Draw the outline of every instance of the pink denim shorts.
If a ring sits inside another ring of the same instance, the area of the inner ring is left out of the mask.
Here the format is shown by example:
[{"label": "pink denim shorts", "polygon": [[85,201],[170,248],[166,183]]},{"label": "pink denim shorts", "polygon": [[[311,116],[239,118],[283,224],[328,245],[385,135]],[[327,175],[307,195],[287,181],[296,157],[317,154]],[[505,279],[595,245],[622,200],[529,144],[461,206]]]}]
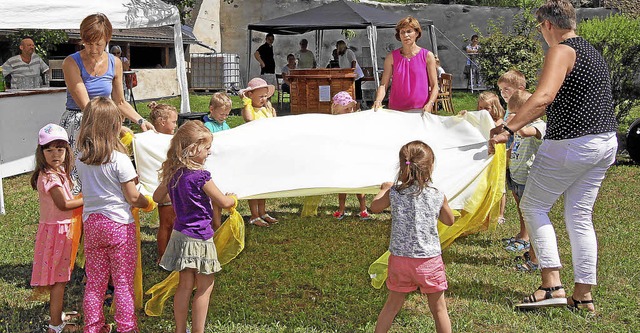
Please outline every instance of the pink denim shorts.
[{"label": "pink denim shorts", "polygon": [[446,278],[444,264],[441,255],[430,258],[413,258],[390,255],[388,263],[388,278],[386,281],[387,288],[393,291],[405,293],[411,292],[415,290],[419,287],[421,293],[426,294],[439,292],[448,289],[448,284]]}]

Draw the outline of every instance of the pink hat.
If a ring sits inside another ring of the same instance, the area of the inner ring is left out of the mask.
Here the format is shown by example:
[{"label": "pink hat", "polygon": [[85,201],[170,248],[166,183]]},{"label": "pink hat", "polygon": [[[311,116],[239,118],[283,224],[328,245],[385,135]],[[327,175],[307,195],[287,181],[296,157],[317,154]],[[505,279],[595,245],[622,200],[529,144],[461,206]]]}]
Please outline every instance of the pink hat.
[{"label": "pink hat", "polygon": [[64,141],[68,143],[69,142],[68,135],[65,129],[58,125],[50,123],[44,126],[39,132],[38,145],[45,145],[51,142],[56,140],[60,140]]},{"label": "pink hat", "polygon": [[343,106],[347,106],[352,103],[356,103],[356,102],[347,91],[341,91],[334,95],[332,99],[333,103],[336,104]]},{"label": "pink hat", "polygon": [[264,79],[260,78],[252,78],[248,83],[246,88],[239,91],[241,96],[245,96],[245,93],[248,92],[261,88],[268,88],[268,97],[270,97],[274,94],[275,88],[274,86],[267,83]]}]

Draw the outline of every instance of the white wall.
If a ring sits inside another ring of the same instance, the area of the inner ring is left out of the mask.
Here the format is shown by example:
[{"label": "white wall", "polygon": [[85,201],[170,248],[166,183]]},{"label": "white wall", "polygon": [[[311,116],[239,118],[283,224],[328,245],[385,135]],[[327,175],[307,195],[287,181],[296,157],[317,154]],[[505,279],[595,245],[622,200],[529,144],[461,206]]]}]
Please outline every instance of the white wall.
[{"label": "white wall", "polygon": [[135,69],[137,77],[138,85],[133,89],[133,93],[136,100],[153,99],[170,96],[175,96],[179,95],[179,89],[176,68],[171,68],[169,69]]},{"label": "white wall", "polygon": [[[197,39],[207,45],[214,48],[216,51],[221,52],[221,44],[220,17],[220,0],[202,0],[198,14],[195,19],[193,25],[193,32]],[[190,52],[198,53],[211,52],[209,49],[201,47],[197,45],[190,46]]]}]

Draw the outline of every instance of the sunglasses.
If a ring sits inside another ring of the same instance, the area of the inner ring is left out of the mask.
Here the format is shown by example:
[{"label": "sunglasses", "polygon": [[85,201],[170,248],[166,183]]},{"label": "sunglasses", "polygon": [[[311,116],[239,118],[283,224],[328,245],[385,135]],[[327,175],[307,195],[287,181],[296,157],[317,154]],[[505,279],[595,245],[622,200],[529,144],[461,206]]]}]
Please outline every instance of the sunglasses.
[{"label": "sunglasses", "polygon": [[536,26],[537,31],[540,32],[541,32],[542,27],[541,27],[544,22],[544,19],[541,23],[540,21]]}]

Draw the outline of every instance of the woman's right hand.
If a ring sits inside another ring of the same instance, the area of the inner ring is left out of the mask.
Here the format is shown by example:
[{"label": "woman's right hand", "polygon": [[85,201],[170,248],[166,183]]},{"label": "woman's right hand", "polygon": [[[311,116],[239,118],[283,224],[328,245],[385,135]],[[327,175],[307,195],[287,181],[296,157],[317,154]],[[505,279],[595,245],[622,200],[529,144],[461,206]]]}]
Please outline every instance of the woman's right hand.
[{"label": "woman's right hand", "polygon": [[490,139],[488,142],[489,146],[488,147],[488,154],[491,154],[490,155],[495,153],[495,144],[501,143],[505,143],[508,141],[510,134],[506,131],[502,125],[498,126],[497,126],[490,131]]},{"label": "woman's right hand", "polygon": [[374,111],[376,111],[381,108],[382,108],[382,102],[377,100],[375,101],[374,102],[372,107]]},{"label": "woman's right hand", "polygon": [[140,127],[141,127],[142,131],[154,130],[155,132],[155,127],[150,122],[145,120]]}]

